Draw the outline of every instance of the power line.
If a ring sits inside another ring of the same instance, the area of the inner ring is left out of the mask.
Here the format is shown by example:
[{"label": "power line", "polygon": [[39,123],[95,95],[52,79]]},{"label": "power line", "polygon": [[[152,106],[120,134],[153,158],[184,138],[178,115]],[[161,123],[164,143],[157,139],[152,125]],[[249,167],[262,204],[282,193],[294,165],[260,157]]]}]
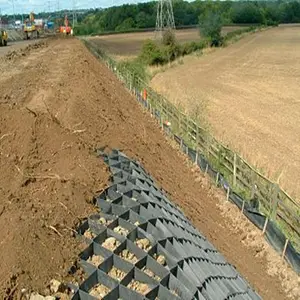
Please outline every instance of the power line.
[{"label": "power line", "polygon": [[77,22],[77,16],[76,12],[77,4],[77,0],[73,0],[73,8],[72,6],[73,14],[73,19],[72,26],[74,29],[74,27]]},{"label": "power line", "polygon": [[175,28],[174,14],[173,13],[172,0],[158,0],[157,8],[156,29],[156,34],[158,38],[161,38],[162,36],[163,31],[168,30],[174,30]]}]

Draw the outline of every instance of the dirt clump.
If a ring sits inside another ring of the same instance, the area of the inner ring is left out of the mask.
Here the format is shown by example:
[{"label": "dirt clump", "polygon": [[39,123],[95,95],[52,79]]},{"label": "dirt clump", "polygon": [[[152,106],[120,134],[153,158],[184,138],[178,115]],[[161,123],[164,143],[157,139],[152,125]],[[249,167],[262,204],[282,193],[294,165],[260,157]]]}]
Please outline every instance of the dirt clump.
[{"label": "dirt clump", "polygon": [[129,288],[143,295],[145,295],[152,289],[147,285],[149,284],[143,283],[133,279],[128,285],[128,289]]},{"label": "dirt clump", "polygon": [[98,267],[104,260],[104,258],[102,256],[98,255],[93,255],[87,259],[87,262],[94,265],[94,266]]},{"label": "dirt clump", "polygon": [[145,267],[141,270],[143,271],[149,276],[158,281],[160,281],[161,278],[152,271],[149,269]]},{"label": "dirt clump", "polygon": [[94,297],[98,299],[102,299],[109,293],[110,289],[104,285],[99,283],[93,287],[90,291],[89,294]]},{"label": "dirt clump", "polygon": [[166,264],[166,260],[164,255],[160,255],[154,254],[154,258],[157,262],[163,266],[167,265]]},{"label": "dirt clump", "polygon": [[88,238],[86,239],[91,239],[91,240],[95,238],[96,236],[96,234],[94,232],[93,233],[89,227],[84,233],[84,235],[83,233],[84,237]]},{"label": "dirt clump", "polygon": [[118,226],[113,229],[114,232],[124,236],[127,236],[129,232],[128,230],[120,226]]},{"label": "dirt clump", "polygon": [[147,238],[142,238],[144,239],[137,239],[135,242],[136,245],[143,250],[147,252],[151,249],[152,246],[150,242]]},{"label": "dirt clump", "polygon": [[109,272],[108,271],[108,275],[109,275],[113,278],[119,281],[120,281],[125,277],[126,273],[123,271],[119,269],[114,266],[113,266]]},{"label": "dirt clump", "polygon": [[136,256],[131,252],[127,249],[125,249],[118,255],[125,260],[131,262],[129,263],[135,264],[138,260]]},{"label": "dirt clump", "polygon": [[114,251],[120,244],[120,242],[113,237],[110,237],[106,239],[102,244],[103,247],[111,251]]},{"label": "dirt clump", "polygon": [[102,225],[107,226],[113,222],[113,220],[108,220],[103,217],[100,217],[98,221],[98,223],[100,223]]}]

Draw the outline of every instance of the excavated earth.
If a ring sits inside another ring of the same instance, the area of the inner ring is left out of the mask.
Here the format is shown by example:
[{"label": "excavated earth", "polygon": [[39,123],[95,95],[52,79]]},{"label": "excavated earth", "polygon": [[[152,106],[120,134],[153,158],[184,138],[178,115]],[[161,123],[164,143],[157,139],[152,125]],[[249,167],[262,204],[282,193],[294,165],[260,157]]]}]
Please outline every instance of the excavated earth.
[{"label": "excavated earth", "polygon": [[275,276],[269,275],[266,255],[258,255],[260,249],[248,246],[241,241],[245,238],[245,231],[236,224],[232,227],[232,219],[223,215],[219,205],[219,201],[207,184],[199,182],[181,154],[172,147],[153,120],[141,108],[135,100],[109,70],[92,56],[78,39],[54,39],[28,49],[21,55],[0,58],[0,229],[0,299],[20,299],[22,290],[38,292],[44,294],[50,293],[47,288],[51,279],[66,280],[67,272],[81,250],[74,237],[74,229],[77,223],[94,210],[91,199],[108,185],[109,173],[104,163],[93,154],[96,147],[118,148],[131,157],[139,160],[170,196],[184,211],[193,222],[265,299],[285,299],[288,293],[281,284],[282,280]]}]

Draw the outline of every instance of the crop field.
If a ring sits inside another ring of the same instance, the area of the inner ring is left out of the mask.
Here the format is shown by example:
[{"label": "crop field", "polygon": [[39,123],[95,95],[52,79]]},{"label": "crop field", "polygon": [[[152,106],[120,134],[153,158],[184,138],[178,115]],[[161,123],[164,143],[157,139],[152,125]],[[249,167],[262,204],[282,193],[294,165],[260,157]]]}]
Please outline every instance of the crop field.
[{"label": "crop field", "polygon": [[[121,56],[134,56],[138,55],[144,41],[148,39],[154,39],[155,36],[153,32],[141,32],[137,33],[133,33],[117,34],[108,35],[93,37],[93,41],[98,43],[101,47],[110,53],[114,55]],[[194,41],[198,40],[200,37],[199,28],[190,28],[192,29],[177,30],[176,35],[177,38],[180,43]],[[237,26],[228,26],[223,28],[222,32],[224,36],[226,33],[242,28]]]},{"label": "crop field", "polygon": [[258,167],[274,180],[278,180],[281,186],[294,196],[300,196],[300,188],[299,184],[300,176],[300,128],[299,124],[300,112],[300,84],[300,43],[299,26],[282,26],[251,35],[230,46],[199,57],[193,56],[185,58],[183,63],[155,76],[152,81],[152,87],[168,97],[168,99],[185,108],[186,112],[203,115],[203,110],[207,122],[216,136],[226,144],[243,155],[247,160]]}]

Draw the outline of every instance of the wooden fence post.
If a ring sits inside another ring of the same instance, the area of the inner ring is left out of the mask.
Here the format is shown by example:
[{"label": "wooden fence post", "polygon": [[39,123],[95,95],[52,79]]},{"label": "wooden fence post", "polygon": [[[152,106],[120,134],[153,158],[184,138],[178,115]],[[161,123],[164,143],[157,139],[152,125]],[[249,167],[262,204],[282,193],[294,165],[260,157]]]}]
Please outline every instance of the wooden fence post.
[{"label": "wooden fence post", "polygon": [[227,188],[226,199],[228,201],[229,201],[230,189],[229,185]]},{"label": "wooden fence post", "polygon": [[267,227],[268,221],[269,220],[267,216],[266,218],[263,229],[262,234],[264,235]]},{"label": "wooden fence post", "polygon": [[276,218],[277,210],[278,203],[279,199],[278,195],[279,191],[279,187],[277,183],[274,183],[272,189],[272,197],[271,210],[270,217],[273,221]]},{"label": "wooden fence post", "polygon": [[245,204],[245,199],[243,199],[242,207],[241,212],[243,215]]},{"label": "wooden fence post", "polygon": [[233,186],[236,186],[236,182],[237,170],[237,156],[235,152],[234,153],[233,168]]},{"label": "wooden fence post", "polygon": [[282,254],[281,258],[284,259],[287,247],[289,240],[290,239],[286,239]]},{"label": "wooden fence post", "polygon": [[197,165],[198,165],[198,151],[196,147],[196,152],[194,164]]},{"label": "wooden fence post", "polygon": [[220,173],[218,172],[217,171],[216,182],[217,187],[218,186]]}]

